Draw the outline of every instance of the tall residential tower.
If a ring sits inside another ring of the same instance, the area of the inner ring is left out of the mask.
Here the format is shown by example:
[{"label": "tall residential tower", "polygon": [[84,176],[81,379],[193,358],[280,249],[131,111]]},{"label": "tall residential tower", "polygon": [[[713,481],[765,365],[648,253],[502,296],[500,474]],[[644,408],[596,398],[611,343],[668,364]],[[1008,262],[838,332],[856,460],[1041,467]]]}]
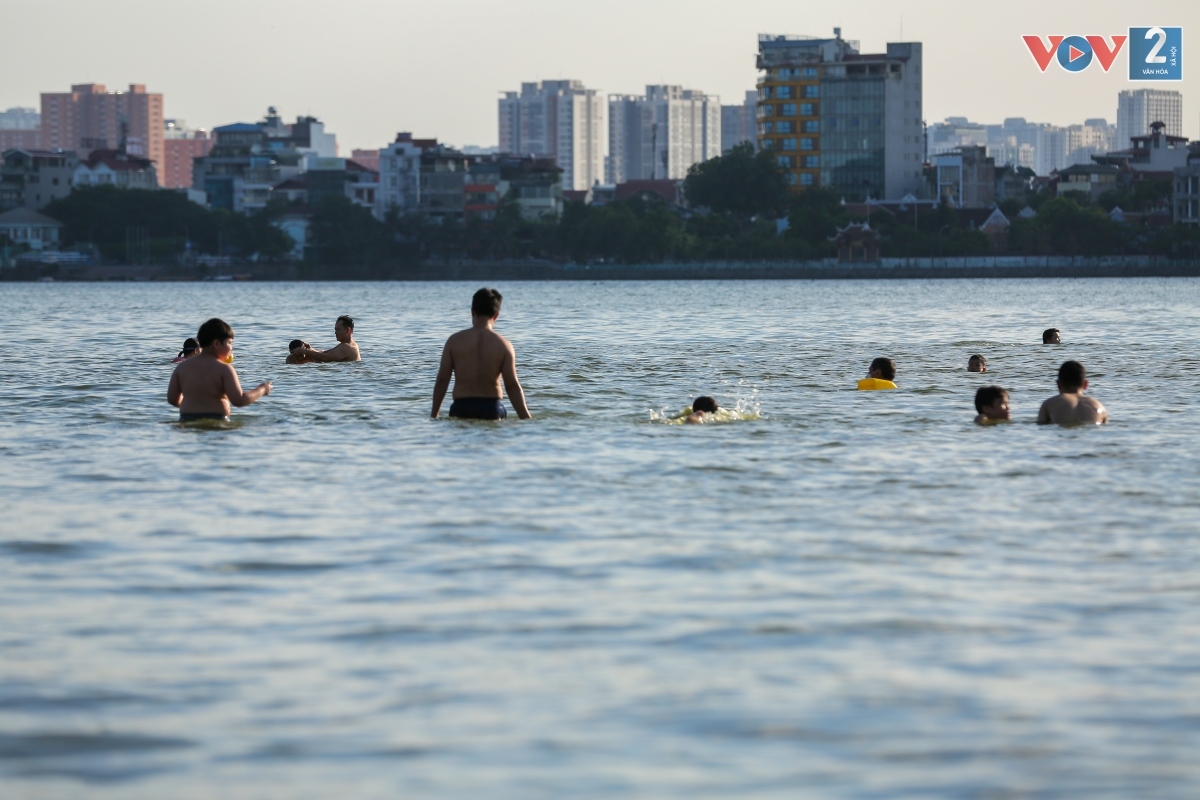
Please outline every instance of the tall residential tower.
[{"label": "tall residential tower", "polygon": [[678,86],[648,85],[643,96],[609,95],[609,155],[607,160],[606,181],[611,184],[641,179],[684,179],[691,166],[721,154],[721,109],[719,98]]},{"label": "tall residential tower", "polygon": [[563,189],[585,190],[604,178],[605,100],[597,90],[587,89],[577,79],[523,83],[520,92],[506,92],[498,102],[499,148],[502,153],[553,157],[563,172]]},{"label": "tall residential tower", "polygon": [[1165,134],[1172,136],[1182,136],[1182,95],[1179,91],[1147,89],[1121,91],[1118,96],[1118,102],[1116,130],[1116,149],[1124,149],[1130,147],[1132,137],[1150,134],[1150,125],[1155,122],[1163,122],[1165,126]]}]

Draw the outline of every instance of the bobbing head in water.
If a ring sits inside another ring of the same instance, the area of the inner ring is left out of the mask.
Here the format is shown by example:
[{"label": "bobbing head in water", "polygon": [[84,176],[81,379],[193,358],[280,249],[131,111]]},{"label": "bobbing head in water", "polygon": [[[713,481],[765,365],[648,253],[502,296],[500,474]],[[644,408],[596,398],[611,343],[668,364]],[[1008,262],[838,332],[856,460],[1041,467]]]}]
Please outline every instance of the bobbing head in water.
[{"label": "bobbing head in water", "polygon": [[710,414],[717,414],[719,407],[715,399],[709,396],[700,396],[693,401],[692,406],[692,412],[686,419],[686,423],[702,423],[706,421],[706,416]]},{"label": "bobbing head in water", "polygon": [[969,372],[984,373],[987,371],[987,363],[985,358],[979,354],[974,354],[969,357],[967,369]]}]

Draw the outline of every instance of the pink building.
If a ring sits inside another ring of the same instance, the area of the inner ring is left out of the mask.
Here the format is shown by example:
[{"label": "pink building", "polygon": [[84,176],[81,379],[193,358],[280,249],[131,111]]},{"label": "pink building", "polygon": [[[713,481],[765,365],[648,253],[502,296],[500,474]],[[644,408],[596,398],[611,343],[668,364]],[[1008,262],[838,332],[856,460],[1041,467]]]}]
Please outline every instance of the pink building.
[{"label": "pink building", "polygon": [[40,149],[40,129],[0,129],[0,152],[11,149],[35,150]]},{"label": "pink building", "polygon": [[351,160],[375,172],[379,172],[380,160],[380,151],[377,149],[353,149],[351,157]]},{"label": "pink building", "polygon": [[130,84],[128,92],[108,92],[102,84],[73,84],[70,92],[41,94],[41,147],[48,150],[59,148],[76,151],[82,160],[93,150],[110,150],[119,148],[123,138],[128,153],[153,161],[160,172],[165,162],[164,139],[163,95],[147,93],[144,84]]},{"label": "pink building", "polygon": [[212,148],[214,141],[204,130],[197,130],[185,138],[169,138],[164,141],[165,163],[163,174],[160,179],[162,186],[172,189],[193,188],[193,159],[207,156]]}]

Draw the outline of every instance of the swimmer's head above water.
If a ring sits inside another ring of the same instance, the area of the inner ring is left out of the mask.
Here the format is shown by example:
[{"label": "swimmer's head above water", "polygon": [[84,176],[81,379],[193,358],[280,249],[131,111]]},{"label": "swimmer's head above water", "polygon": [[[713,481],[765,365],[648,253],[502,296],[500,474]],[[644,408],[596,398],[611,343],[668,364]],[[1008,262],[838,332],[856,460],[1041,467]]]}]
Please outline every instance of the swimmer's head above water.
[{"label": "swimmer's head above water", "polygon": [[719,411],[719,407],[715,399],[709,396],[700,396],[694,400],[691,407],[692,411],[685,420],[688,423],[703,423],[707,414],[715,414]]},{"label": "swimmer's head above water", "polygon": [[891,358],[879,357],[872,361],[869,368],[869,377],[882,380],[891,381],[895,381],[896,371],[896,367],[895,363]]},{"label": "swimmer's head above water", "polygon": [[1042,344],[1061,344],[1060,330],[1056,328],[1049,328],[1043,331],[1042,340]]},{"label": "swimmer's head above water", "polygon": [[975,421],[980,424],[1010,419],[1011,415],[1008,392],[1001,387],[992,385],[979,388],[975,396],[975,407],[978,413]]},{"label": "swimmer's head above water", "polygon": [[292,339],[288,346],[289,352],[291,352],[304,347],[308,347],[309,345],[303,341],[299,339]]},{"label": "swimmer's head above water", "polygon": [[979,354],[974,354],[969,357],[967,369],[969,372],[984,373],[987,371],[987,363],[985,357]]},{"label": "swimmer's head above water", "polygon": [[200,351],[200,345],[196,339],[189,337],[184,341],[183,346],[175,358],[175,362],[181,361],[194,356]]}]

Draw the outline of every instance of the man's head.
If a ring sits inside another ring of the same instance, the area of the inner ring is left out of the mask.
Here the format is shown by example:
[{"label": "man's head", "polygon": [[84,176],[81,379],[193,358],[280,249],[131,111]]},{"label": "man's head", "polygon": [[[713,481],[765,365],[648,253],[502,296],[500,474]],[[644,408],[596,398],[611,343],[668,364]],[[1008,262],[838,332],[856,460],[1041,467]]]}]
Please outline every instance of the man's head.
[{"label": "man's head", "polygon": [[998,386],[986,386],[978,389],[975,396],[975,406],[978,413],[986,419],[991,420],[1010,419],[1009,397],[1006,390]]},{"label": "man's head", "polygon": [[1042,337],[1042,344],[1060,344],[1061,342],[1059,329],[1055,328],[1049,328],[1044,331]]},{"label": "man's head", "polygon": [[199,342],[194,338],[189,337],[185,341],[181,350],[178,355],[185,357],[191,357],[200,347]]},{"label": "man's head", "polygon": [[302,340],[296,339],[292,339],[288,346],[289,352],[294,351],[299,348],[302,348],[305,344]]},{"label": "man's head", "polygon": [[974,354],[969,357],[967,369],[970,372],[979,373],[983,373],[987,371],[986,359],[981,354]]},{"label": "man's head", "polygon": [[1072,359],[1063,363],[1058,371],[1057,384],[1061,393],[1075,393],[1086,389],[1088,385],[1085,367],[1080,363]]},{"label": "man's head", "polygon": [[718,410],[718,405],[714,398],[707,396],[700,396],[693,401],[692,408],[692,412],[716,413]]},{"label": "man's head", "polygon": [[488,319],[495,319],[501,310],[502,296],[497,290],[489,288],[481,288],[473,295],[471,308],[472,316]]},{"label": "man's head", "polygon": [[335,323],[335,338],[341,343],[347,343],[352,340],[354,325],[354,319],[346,314],[338,317]]},{"label": "man's head", "polygon": [[213,318],[208,320],[200,326],[196,337],[200,348],[207,348],[218,343],[227,341],[231,343],[235,333],[232,328],[222,320],[217,318]]},{"label": "man's head", "polygon": [[896,367],[894,361],[888,358],[880,357],[873,360],[870,366],[869,373],[870,377],[890,381],[894,381],[896,373]]}]

